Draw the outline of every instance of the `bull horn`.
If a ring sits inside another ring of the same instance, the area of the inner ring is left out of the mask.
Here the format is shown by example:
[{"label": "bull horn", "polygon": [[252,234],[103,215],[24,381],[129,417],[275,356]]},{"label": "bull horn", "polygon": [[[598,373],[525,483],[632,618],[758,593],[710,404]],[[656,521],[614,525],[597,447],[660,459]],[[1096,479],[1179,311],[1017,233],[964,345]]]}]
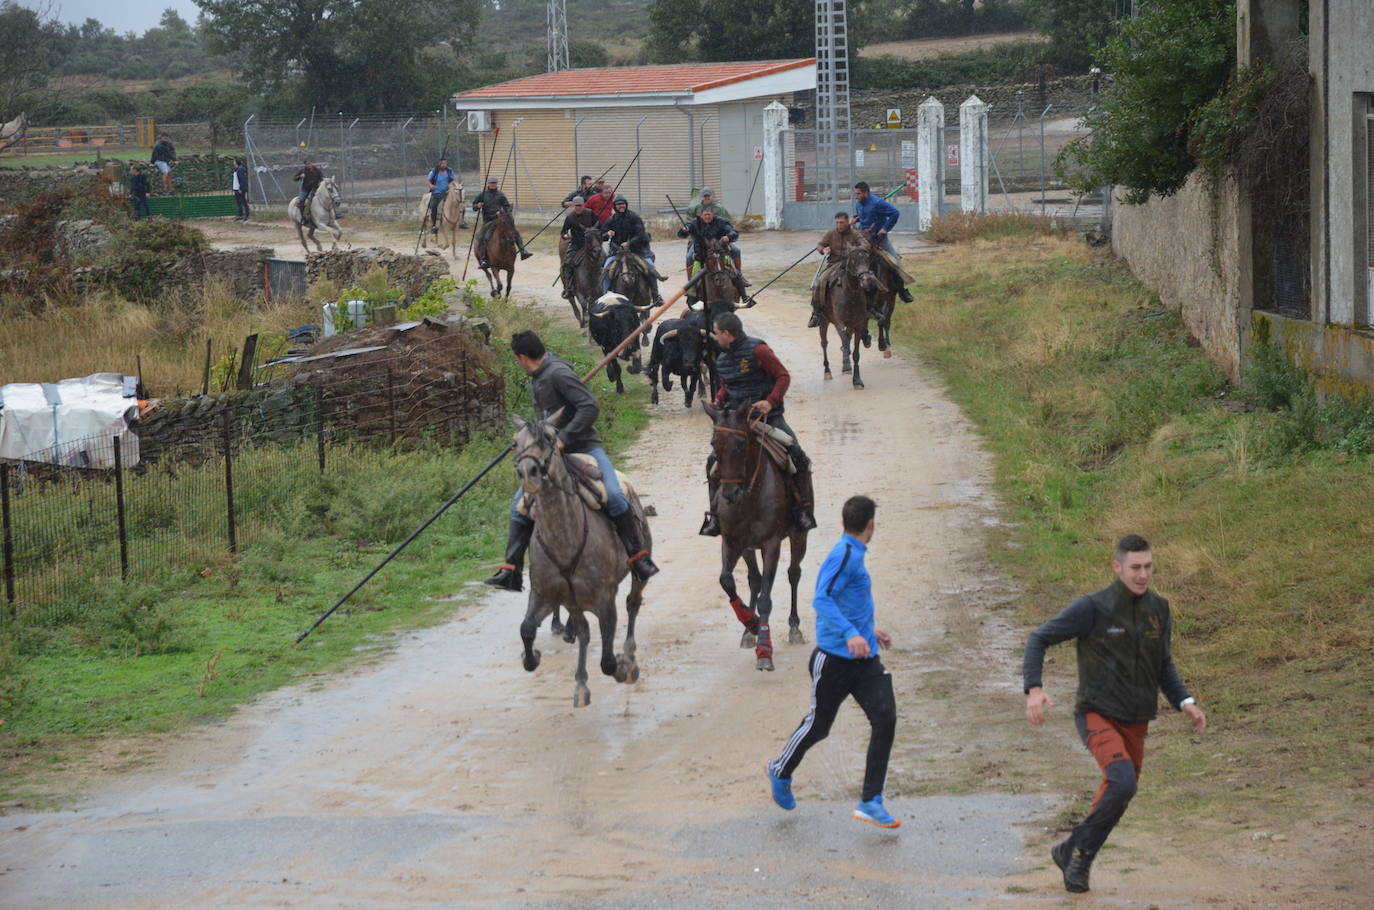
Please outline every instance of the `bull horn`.
[{"label": "bull horn", "polygon": [[600,303],[609,306],[620,304],[629,304],[630,302],[625,296],[615,292],[607,292],[597,299],[596,303]]},{"label": "bull horn", "polygon": [[679,329],[673,329],[663,333],[662,338],[667,339],[672,338],[677,336]]},{"label": "bull horn", "polygon": [[703,312],[706,308],[705,300],[700,300],[695,303],[689,305],[689,309],[695,312]]}]

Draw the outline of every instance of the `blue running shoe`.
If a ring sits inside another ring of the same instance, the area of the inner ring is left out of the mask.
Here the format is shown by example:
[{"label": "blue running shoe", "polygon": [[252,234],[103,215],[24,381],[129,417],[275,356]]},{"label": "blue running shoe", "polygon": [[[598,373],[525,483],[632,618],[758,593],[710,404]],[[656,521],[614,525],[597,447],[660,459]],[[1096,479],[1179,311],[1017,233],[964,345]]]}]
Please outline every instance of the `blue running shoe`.
[{"label": "blue running shoe", "polygon": [[859,802],[853,812],[853,817],[882,828],[896,828],[901,825],[901,821],[893,817],[883,806],[881,794],[871,800]]},{"label": "blue running shoe", "polygon": [[784,810],[793,810],[796,806],[796,801],[791,789],[791,778],[782,778],[774,774],[770,764],[765,762],[765,770],[771,783],[771,792],[774,802]]}]

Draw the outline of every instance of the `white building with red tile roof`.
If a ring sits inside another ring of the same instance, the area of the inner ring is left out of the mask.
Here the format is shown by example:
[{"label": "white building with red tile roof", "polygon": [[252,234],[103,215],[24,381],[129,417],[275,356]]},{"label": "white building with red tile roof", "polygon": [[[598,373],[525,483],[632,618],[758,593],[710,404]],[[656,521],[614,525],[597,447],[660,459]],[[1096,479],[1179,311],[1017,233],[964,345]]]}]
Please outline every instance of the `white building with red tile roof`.
[{"label": "white building with red tile roof", "polygon": [[[706,185],[735,217],[764,211],[761,181],[764,107],[775,100],[792,106],[795,93],[816,89],[815,58],[790,60],[575,69],[537,75],[454,94],[452,101],[458,111],[474,112],[468,123],[489,128],[481,134],[482,162],[492,160],[498,176],[505,167],[503,190],[518,207],[556,207],[583,175],[606,174],[612,184],[624,175],[619,190],[642,215],[667,206],[666,194],[684,206],[694,190]],[[640,158],[629,167],[638,147]]]}]

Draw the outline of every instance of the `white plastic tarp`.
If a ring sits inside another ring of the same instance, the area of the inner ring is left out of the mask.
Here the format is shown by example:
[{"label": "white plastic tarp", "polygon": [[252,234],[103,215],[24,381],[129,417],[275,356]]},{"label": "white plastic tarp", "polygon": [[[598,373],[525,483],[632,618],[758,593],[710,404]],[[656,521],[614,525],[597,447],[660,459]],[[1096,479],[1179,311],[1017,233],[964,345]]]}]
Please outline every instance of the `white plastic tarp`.
[{"label": "white plastic tarp", "polygon": [[19,459],[93,468],[112,468],[114,464],[114,438],[119,438],[122,461],[126,468],[138,462],[138,436],[128,429],[138,416],[138,407],[134,392],[137,379],[116,373],[97,373],[83,378],[69,379],[54,383],[16,383],[0,386],[0,458]]}]

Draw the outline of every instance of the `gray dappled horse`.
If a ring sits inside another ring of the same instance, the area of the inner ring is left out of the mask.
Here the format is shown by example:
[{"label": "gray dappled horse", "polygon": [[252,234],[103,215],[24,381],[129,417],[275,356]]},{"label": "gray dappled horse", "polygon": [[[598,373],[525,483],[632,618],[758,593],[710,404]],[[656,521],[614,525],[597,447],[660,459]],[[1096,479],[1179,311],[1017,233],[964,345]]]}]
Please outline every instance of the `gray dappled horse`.
[{"label": "gray dappled horse", "polygon": [[[521,422],[515,438],[516,468],[534,529],[528,556],[530,589],[526,614],[519,630],[524,646],[523,667],[531,672],[538,668],[542,655],[533,645],[539,625],[560,605],[569,610],[568,631],[576,633],[578,656],[573,704],[576,708],[590,704],[586,660],[590,634],[587,613],[596,616],[602,640],[601,671],[621,682],[635,682],[639,675],[634,634],[636,619],[642,602],[645,583],[632,575],[626,602],[627,623],[623,654],[613,654],[617,617],[616,597],[620,581],[629,573],[624,547],[608,515],[588,508],[578,490],[578,480],[571,474],[557,445],[556,425],[562,409],[544,421]],[[645,548],[653,549],[645,513],[634,491],[627,487],[623,490],[637,521]]]},{"label": "gray dappled horse", "polygon": [[[779,564],[782,540],[790,542],[790,560],[787,574],[791,589],[789,644],[805,643],[798,612],[798,586],[807,545],[807,531],[798,527],[793,519],[789,490],[783,468],[768,454],[758,436],[763,419],[750,417],[750,401],[737,408],[716,410],[704,399],[701,406],[714,421],[712,443],[719,483],[712,505],[721,527],[721,568],[719,581],[737,618],[745,627],[739,647],[755,647],[757,670],[774,670],[770,622],[772,606],[771,590]],[[747,566],[750,600],[747,608],[739,598],[732,572],[742,556]],[[762,554],[761,570],[756,554]]]},{"label": "gray dappled horse", "polygon": [[309,213],[313,223],[306,229],[298,198],[293,198],[288,205],[288,216],[297,229],[299,238],[306,252],[310,253],[306,238],[307,232],[310,241],[314,242],[318,251],[322,251],[322,247],[315,235],[318,227],[328,228],[334,236],[331,250],[336,248],[343,232],[337,220],[339,206],[341,202],[341,194],[333,177],[325,177],[309,199]]},{"label": "gray dappled horse", "polygon": [[866,341],[870,305],[879,289],[879,283],[872,269],[872,251],[864,244],[849,247],[839,265],[837,277],[831,282],[829,274],[818,282],[813,292],[816,297],[817,308],[824,316],[818,328],[823,359],[824,379],[829,380],[833,378],[828,359],[828,326],[833,323],[839,333],[843,358],[843,372],[851,372],[851,358],[850,349],[852,340],[852,383],[855,388],[864,389],[859,366],[861,343]]}]

